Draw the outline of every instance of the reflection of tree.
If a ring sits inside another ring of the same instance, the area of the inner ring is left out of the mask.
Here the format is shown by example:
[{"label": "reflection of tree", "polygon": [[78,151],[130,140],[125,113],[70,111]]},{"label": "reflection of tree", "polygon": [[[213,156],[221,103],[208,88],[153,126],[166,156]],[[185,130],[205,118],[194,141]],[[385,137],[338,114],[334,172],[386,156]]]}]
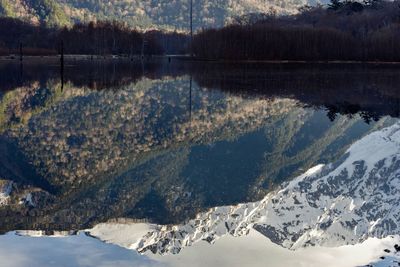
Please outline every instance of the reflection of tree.
[{"label": "reflection of tree", "polygon": [[327,113],[328,118],[333,122],[337,118],[338,114],[347,115],[350,117],[355,116],[353,115],[359,114],[364,121],[365,123],[369,124],[373,121],[378,122],[381,117],[382,116],[378,114],[378,111],[363,111],[361,107],[357,105],[347,104],[349,103],[342,103],[344,104],[339,104],[335,106],[333,105],[328,105],[326,108],[328,112]]},{"label": "reflection of tree", "polygon": [[328,106],[327,109],[328,110],[327,115],[331,122],[332,120],[332,122],[336,119],[337,115],[338,111],[339,113],[339,109],[335,106]]},{"label": "reflection of tree", "polygon": [[259,65],[255,64],[241,65],[229,65],[217,66],[210,64],[205,68],[197,65],[193,66],[194,79],[202,88],[217,89],[246,97],[252,96],[269,98],[274,97],[286,97],[298,100],[305,105],[326,108],[330,119],[335,118],[334,113],[353,115],[361,112],[371,118],[376,118],[388,115],[398,117],[400,113],[398,89],[397,85],[400,81],[398,70],[394,68],[381,68],[361,66],[343,66],[319,65],[308,64],[299,66],[287,64]]}]

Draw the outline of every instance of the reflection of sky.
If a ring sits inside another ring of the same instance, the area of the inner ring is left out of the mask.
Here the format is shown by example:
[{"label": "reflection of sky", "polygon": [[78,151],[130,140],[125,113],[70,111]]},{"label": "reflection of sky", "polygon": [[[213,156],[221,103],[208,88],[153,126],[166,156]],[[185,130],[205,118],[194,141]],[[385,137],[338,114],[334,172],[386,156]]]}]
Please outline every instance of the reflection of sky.
[{"label": "reflection of sky", "polygon": [[[199,242],[188,248],[183,249],[178,255],[154,256],[154,258],[164,262],[168,262],[174,267],[282,267],[347,267],[364,266],[369,263],[376,261],[381,256],[388,256],[383,250],[387,248],[392,248],[395,243],[399,241],[399,237],[381,239],[371,238],[361,244],[336,247],[309,247],[294,251],[278,246],[257,231],[251,230],[248,236],[241,237],[225,236],[212,245],[205,242]],[[387,265],[382,267],[392,266]]]},{"label": "reflection of sky", "polygon": [[133,251],[129,250],[113,245],[103,243],[98,240],[93,238],[89,238],[83,234],[76,236],[58,238],[52,237],[27,237],[17,236],[13,232],[0,237],[0,267],[47,267],[51,266],[64,267],[128,267],[165,266]]}]

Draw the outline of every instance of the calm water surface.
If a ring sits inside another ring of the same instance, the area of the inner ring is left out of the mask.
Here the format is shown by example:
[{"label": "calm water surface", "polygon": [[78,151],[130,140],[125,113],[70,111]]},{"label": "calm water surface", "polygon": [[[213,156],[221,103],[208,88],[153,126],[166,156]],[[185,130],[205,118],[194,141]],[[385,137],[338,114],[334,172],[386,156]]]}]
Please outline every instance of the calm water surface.
[{"label": "calm water surface", "polygon": [[[180,265],[169,254],[178,254],[186,245],[199,239],[214,243],[215,236],[238,235],[236,229],[228,226],[249,213],[222,211],[208,213],[214,207],[236,207],[248,202],[260,207],[266,196],[286,187],[290,181],[318,164],[340,163],[351,145],[385,129],[397,125],[400,109],[400,68],[386,66],[296,65],[250,65],[194,64],[174,61],[168,62],[123,63],[119,62],[68,62],[63,69],[55,63],[26,63],[22,66],[6,62],[0,63],[0,234],[1,255],[14,254],[19,260],[3,262],[0,266],[130,266]],[[251,238],[256,230],[281,247],[290,247],[285,240],[297,240],[300,236],[289,236],[289,223],[281,230],[261,223],[252,218]],[[399,189],[395,184],[400,166],[395,164],[400,159],[391,153],[392,165],[369,173],[368,177],[380,173],[380,182],[396,177],[383,192],[388,195]],[[357,244],[369,237],[384,238],[398,234],[397,227],[386,222],[379,231],[370,231],[360,239],[353,239],[336,245]],[[330,187],[318,186],[317,194],[323,194],[334,188],[350,186],[350,181],[367,174],[350,176]],[[370,214],[351,219],[350,231],[360,227],[362,219],[375,222],[379,220]],[[146,228],[137,230],[138,225],[156,227],[155,234],[136,245],[137,235],[151,231]],[[156,225],[180,225],[190,227],[167,233]],[[211,219],[199,233],[191,235],[191,230],[202,224],[201,219],[217,217],[220,222]],[[364,172],[371,171],[364,159],[370,152],[362,152],[354,165],[364,161]],[[170,261],[162,263],[146,254],[165,255]],[[299,216],[307,211],[299,211],[297,226],[304,223],[304,229],[313,228]],[[349,196],[344,189],[331,194],[332,199]],[[391,136],[384,139],[394,141],[387,146],[396,150],[400,141]],[[392,199],[380,197],[381,205],[395,205]],[[371,190],[372,196],[378,193],[369,186],[356,192]],[[312,184],[302,189],[303,195],[313,188]],[[354,205],[366,210],[352,195]],[[321,210],[327,208],[320,202],[313,202]],[[332,223],[318,229],[328,232]],[[284,209],[295,209],[296,200]],[[123,242],[118,236],[132,237]],[[197,245],[200,256],[205,248]],[[221,222],[225,231],[216,230]],[[380,211],[381,217],[390,214],[386,211]],[[309,243],[320,244],[313,238]],[[39,255],[47,250],[45,258]],[[261,215],[263,209],[256,208]]]}]

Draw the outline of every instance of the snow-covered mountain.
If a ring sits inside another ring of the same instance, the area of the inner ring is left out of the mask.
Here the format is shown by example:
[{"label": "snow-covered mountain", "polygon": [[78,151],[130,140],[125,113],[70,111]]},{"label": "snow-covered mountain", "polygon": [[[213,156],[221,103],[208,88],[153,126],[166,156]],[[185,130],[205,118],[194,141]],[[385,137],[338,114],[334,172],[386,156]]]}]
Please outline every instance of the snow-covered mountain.
[{"label": "snow-covered mountain", "polygon": [[[270,193],[261,201],[233,206],[216,207],[181,225],[169,226],[150,225],[139,232],[144,236],[138,238],[138,233],[133,230],[137,228],[136,224],[126,225],[122,228],[108,224],[100,225],[88,231],[89,234],[107,242],[115,243],[142,253],[149,251],[159,254],[179,253],[182,248],[203,240],[212,243],[224,235],[242,236],[248,233],[250,229],[255,229],[277,244],[292,249],[313,245],[326,246],[339,246],[359,243],[371,237],[381,238],[399,234],[400,208],[398,204],[400,200],[400,121],[390,127],[372,133],[353,144],[341,159],[328,165],[318,165],[289,183],[280,190]],[[128,233],[134,233],[131,240]]]}]

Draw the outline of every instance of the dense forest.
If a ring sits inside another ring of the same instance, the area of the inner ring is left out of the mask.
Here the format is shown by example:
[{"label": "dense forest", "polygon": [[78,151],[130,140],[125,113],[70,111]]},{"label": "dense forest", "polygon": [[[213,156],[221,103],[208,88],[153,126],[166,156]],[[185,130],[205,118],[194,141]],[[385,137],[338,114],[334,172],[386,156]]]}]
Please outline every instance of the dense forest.
[{"label": "dense forest", "polygon": [[157,55],[165,53],[172,54],[184,53],[187,46],[188,38],[186,35],[175,32],[163,32],[155,30],[144,32],[138,31],[116,21],[110,22],[102,21],[83,24],[76,24],[71,27],[65,27],[61,28],[53,27],[48,27],[44,24],[36,25],[16,19],[10,18],[0,18],[0,55],[19,54],[21,45],[23,55],[50,55],[59,53],[61,48],[61,44],[63,44],[64,53],[69,54],[104,55],[108,55],[112,54],[117,55]]},{"label": "dense forest", "polygon": [[[6,16],[16,18],[35,23],[40,23],[44,22],[49,25],[66,26],[70,26],[76,23],[85,23],[90,21],[109,20],[109,21],[116,20],[126,23],[130,26],[142,29],[150,29],[189,30],[189,15],[190,1],[186,0],[163,1],[157,0],[57,0],[0,0],[0,16]],[[222,27],[234,17],[250,13],[264,13],[273,8],[280,14],[287,14],[294,13],[300,7],[306,4],[309,0],[217,0],[195,0],[193,3],[193,25],[196,30],[205,27]]]},{"label": "dense forest", "polygon": [[273,14],[257,15],[249,15],[237,19],[235,23],[220,29],[207,29],[202,31],[195,36],[193,47],[195,55],[200,58],[207,59],[238,60],[304,60],[308,61],[323,60],[350,60],[373,61],[400,61],[400,51],[397,46],[400,42],[400,1],[367,0],[363,3],[348,1],[333,0],[327,7],[319,6],[302,8],[298,15],[277,17]]}]

